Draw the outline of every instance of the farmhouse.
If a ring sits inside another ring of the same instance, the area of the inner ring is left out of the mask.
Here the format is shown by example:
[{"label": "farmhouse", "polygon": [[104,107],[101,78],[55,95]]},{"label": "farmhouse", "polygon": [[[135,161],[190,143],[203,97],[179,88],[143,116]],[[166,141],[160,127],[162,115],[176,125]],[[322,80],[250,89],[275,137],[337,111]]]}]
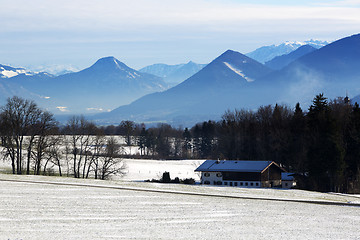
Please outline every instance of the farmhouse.
[{"label": "farmhouse", "polygon": [[285,171],[279,165],[272,161],[260,161],[226,160],[207,160],[194,171],[201,172],[201,184],[221,185],[245,187],[253,187],[257,188],[264,187],[281,187],[281,173]]}]

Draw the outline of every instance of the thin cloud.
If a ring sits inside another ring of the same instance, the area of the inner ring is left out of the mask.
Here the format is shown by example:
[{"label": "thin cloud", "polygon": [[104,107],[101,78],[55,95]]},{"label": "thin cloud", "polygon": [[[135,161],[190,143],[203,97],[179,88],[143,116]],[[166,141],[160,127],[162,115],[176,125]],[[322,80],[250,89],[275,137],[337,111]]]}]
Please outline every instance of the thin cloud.
[{"label": "thin cloud", "polygon": [[115,55],[132,67],[141,67],[158,62],[177,63],[190,60],[201,62],[208,62],[225,50],[230,48],[244,53],[252,51],[259,47],[288,40],[306,40],[313,38],[331,41],[359,32],[360,20],[358,2],[354,0],[332,1],[321,0],[309,1],[271,1],[261,0],[256,2],[243,0],[151,0],[136,0],[132,1],[118,0],[50,0],[1,0],[0,19],[1,24],[0,39],[1,50],[0,63],[6,62],[25,65],[74,64],[83,68],[101,56]]},{"label": "thin cloud", "polygon": [[17,30],[30,31],[81,29],[83,32],[92,30],[119,31],[137,28],[141,30],[151,26],[177,27],[184,26],[208,26],[211,30],[211,26],[221,26],[225,24],[236,26],[242,21],[257,22],[283,20],[324,19],[334,19],[354,21],[359,22],[359,10],[347,6],[359,5],[359,1],[347,0],[324,5],[319,3],[313,6],[269,5],[259,5],[230,2],[224,4],[220,1],[207,1],[203,0],[195,1],[186,0],[180,1],[157,0],[149,1],[142,0],[132,1],[117,1],[113,0],[97,1],[81,0],[75,1],[61,0],[48,1],[36,0],[31,1],[19,0],[5,0],[0,11],[2,22],[2,28],[9,31]]},{"label": "thin cloud", "polygon": [[329,3],[318,3],[317,5],[336,7],[342,6],[343,7],[358,7],[359,9],[360,5],[360,0],[340,0],[342,1],[337,1]]}]

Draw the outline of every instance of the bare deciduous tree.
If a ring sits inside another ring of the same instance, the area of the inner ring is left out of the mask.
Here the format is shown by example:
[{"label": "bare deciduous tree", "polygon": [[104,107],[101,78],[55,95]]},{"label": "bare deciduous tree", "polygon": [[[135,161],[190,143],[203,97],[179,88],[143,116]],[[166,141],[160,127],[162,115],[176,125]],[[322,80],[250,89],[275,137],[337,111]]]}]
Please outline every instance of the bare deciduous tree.
[{"label": "bare deciduous tree", "polygon": [[106,147],[105,145],[104,151],[98,162],[98,177],[103,180],[108,179],[110,176],[115,175],[124,175],[125,173],[126,167],[122,160],[118,158],[119,152],[120,152],[120,148],[115,139],[116,138],[110,137],[106,142]]},{"label": "bare deciduous tree", "polygon": [[39,119],[42,112],[33,101],[27,100],[14,96],[14,97],[8,99],[6,104],[1,109],[1,115],[2,133],[5,147],[7,152],[6,156],[10,157],[12,164],[12,170],[14,174],[22,174],[23,158],[23,149],[24,139],[26,135],[32,135],[32,128],[36,123]]}]

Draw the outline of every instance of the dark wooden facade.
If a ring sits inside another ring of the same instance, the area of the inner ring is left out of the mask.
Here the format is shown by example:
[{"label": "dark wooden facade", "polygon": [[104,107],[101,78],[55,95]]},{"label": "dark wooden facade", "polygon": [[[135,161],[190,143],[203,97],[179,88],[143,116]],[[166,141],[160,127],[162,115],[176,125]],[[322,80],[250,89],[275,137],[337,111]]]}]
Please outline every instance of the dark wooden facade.
[{"label": "dark wooden facade", "polygon": [[223,180],[228,181],[261,181],[261,173],[259,172],[222,172],[223,178]]},{"label": "dark wooden facade", "polygon": [[281,175],[282,169],[277,166],[278,165],[272,164],[270,166],[265,169],[261,172],[221,172],[224,181],[260,181],[262,187],[273,187],[280,186],[281,184]]},{"label": "dark wooden facade", "polygon": [[268,168],[264,169],[261,173],[261,178],[262,186],[264,187],[268,187],[281,186],[281,172],[283,172],[283,170],[274,164],[271,164]]}]

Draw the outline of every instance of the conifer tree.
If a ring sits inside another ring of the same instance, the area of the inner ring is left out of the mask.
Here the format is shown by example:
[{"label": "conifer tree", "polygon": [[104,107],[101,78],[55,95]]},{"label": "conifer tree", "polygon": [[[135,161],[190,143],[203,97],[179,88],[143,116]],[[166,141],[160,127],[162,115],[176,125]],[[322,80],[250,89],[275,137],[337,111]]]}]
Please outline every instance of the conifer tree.
[{"label": "conifer tree", "polygon": [[314,98],[313,103],[310,107],[308,115],[309,139],[309,149],[307,163],[310,178],[314,190],[327,191],[335,191],[341,187],[341,181],[344,165],[344,150],[340,142],[338,126],[331,114],[331,110],[326,99],[323,94],[319,94]]}]

